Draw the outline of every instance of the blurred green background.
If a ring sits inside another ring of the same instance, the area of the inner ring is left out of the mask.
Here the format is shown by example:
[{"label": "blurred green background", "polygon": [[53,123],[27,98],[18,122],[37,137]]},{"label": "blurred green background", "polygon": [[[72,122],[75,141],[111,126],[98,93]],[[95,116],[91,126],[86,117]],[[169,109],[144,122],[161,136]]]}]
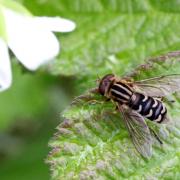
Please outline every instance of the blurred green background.
[{"label": "blurred green background", "polygon": [[13,64],[13,84],[10,89],[0,94],[0,142],[0,179],[49,179],[49,172],[48,167],[44,162],[49,150],[48,145],[48,141],[55,131],[55,127],[60,123],[60,113],[67,105],[73,94],[69,89],[70,83],[67,83],[70,79],[57,76],[58,77],[53,77],[42,71],[37,72],[33,74],[29,72],[24,72],[24,69],[14,61]]},{"label": "blurred green background", "polygon": [[[55,127],[60,123],[60,113],[69,103],[73,96],[73,93],[70,87],[73,77],[55,76],[51,75],[47,70],[42,69],[37,72],[31,72],[27,70],[11,55],[12,70],[13,74],[13,83],[10,89],[4,92],[0,93],[0,163],[0,180],[23,180],[44,179],[42,180],[50,179],[50,173],[48,165],[44,163],[50,149],[48,146],[48,141],[55,131]],[[49,7],[45,8],[46,10],[39,8],[39,1],[26,2],[18,1],[23,4],[31,11],[38,9],[37,13],[33,13],[36,15],[59,15],[59,13],[53,13],[56,8],[50,8],[51,13],[47,13],[49,12]],[[46,6],[46,3],[42,4]]]},{"label": "blurred green background", "polygon": [[34,15],[41,16],[62,16],[74,20],[77,24],[77,28],[75,32],[64,34],[56,34],[61,42],[62,49],[54,64],[33,73],[26,70],[12,57],[13,81],[12,87],[8,90],[0,94],[0,175],[0,179],[5,180],[26,180],[41,179],[45,180],[50,178],[49,167],[44,162],[49,151],[48,144],[49,140],[55,132],[55,127],[61,122],[60,113],[69,104],[73,97],[79,94],[88,88],[88,82],[96,79],[98,74],[101,76],[107,73],[113,72],[120,75],[130,71],[136,65],[140,64],[148,57],[171,51],[180,49],[180,8],[178,0],[167,1],[165,0],[156,1],[154,0],[128,1],[120,0],[55,0],[51,1],[41,0],[17,0],[27,7]]}]

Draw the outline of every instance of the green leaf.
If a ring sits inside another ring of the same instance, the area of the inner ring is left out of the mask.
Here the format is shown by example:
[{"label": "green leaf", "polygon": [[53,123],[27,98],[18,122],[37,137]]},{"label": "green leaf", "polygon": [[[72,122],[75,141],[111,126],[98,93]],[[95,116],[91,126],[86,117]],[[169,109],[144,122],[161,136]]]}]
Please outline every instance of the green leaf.
[{"label": "green leaf", "polygon": [[126,63],[128,67],[143,61],[147,57],[154,54],[158,54],[160,52],[179,49],[180,45],[179,41],[180,39],[180,27],[178,24],[180,17],[178,13],[174,13],[167,12],[168,6],[164,7],[164,11],[158,9],[158,4],[150,3],[147,1],[141,1],[138,3],[130,1],[113,1],[91,1],[91,3],[87,3],[84,1],[62,1],[47,4],[53,8],[56,4],[56,9],[59,8],[60,15],[71,18],[77,23],[77,27],[76,31],[64,36],[60,34],[60,38],[62,46],[62,51],[58,59],[52,68],[52,72],[56,74],[62,74],[71,75],[78,74],[97,73],[93,70],[98,67],[98,74],[104,74],[104,72],[112,71],[119,73],[123,71],[122,64]]},{"label": "green leaf", "polygon": [[[52,150],[48,157],[47,161],[51,167],[53,179],[135,179],[178,179],[180,176],[179,170],[180,156],[180,150],[179,146],[180,140],[180,122],[179,118],[180,114],[179,107],[180,109],[180,98],[179,93],[172,97],[176,102],[168,105],[168,112],[172,119],[172,123],[166,125],[161,124],[157,125],[147,120],[148,124],[157,131],[163,142],[162,146],[155,141],[153,147],[153,156],[149,159],[144,159],[136,152],[135,148],[130,140],[129,136],[120,116],[120,113],[115,110],[115,106],[110,102],[105,102],[101,96],[88,93],[86,97],[77,100],[61,114],[65,121],[57,127],[57,132],[49,144],[51,146]],[[174,52],[157,58],[152,58],[143,65],[137,68],[131,75],[136,79],[148,77],[152,77],[158,74],[167,74],[180,71],[180,52]]]},{"label": "green leaf", "polygon": [[[159,53],[171,50],[178,50],[180,47],[180,26],[177,25],[180,20],[180,15],[154,11],[144,13],[126,14],[109,12],[105,13],[94,13],[79,15],[74,19],[77,23],[77,31],[71,34],[70,33],[68,41],[65,36],[61,38],[62,42],[62,51],[59,58],[52,68],[52,72],[56,74],[74,75],[91,74],[89,75],[96,74],[102,75],[108,72],[113,72],[120,74],[125,71],[129,71],[136,64],[144,61],[145,58]],[[98,72],[94,70],[98,68]]]},{"label": "green leaf", "polygon": [[[167,1],[143,0],[139,1],[135,0],[93,0],[89,1],[83,0],[58,0],[42,2],[35,0],[30,1],[24,0],[24,4],[36,15],[41,15],[60,16],[72,19],[76,22],[77,27],[75,31],[68,34],[57,34],[61,43],[61,52],[55,63],[51,67],[51,73],[58,75],[70,75],[75,76],[74,85],[69,88],[79,94],[95,85],[94,80],[97,79],[97,75],[102,76],[108,73],[114,73],[120,76],[133,71],[134,67],[142,63],[147,58],[167,52],[180,49],[180,9],[178,0]],[[108,111],[112,112],[114,107],[111,103],[95,104],[90,104],[86,103],[69,107],[62,115],[64,118],[64,123],[59,126],[56,136],[50,143],[52,150],[47,161],[51,164],[52,176],[56,179],[144,179],[180,179],[179,168],[179,130],[178,119],[179,99],[177,94],[175,106],[169,107],[169,111],[176,125],[171,125],[159,127],[161,136],[164,141],[163,148],[155,144],[153,157],[149,160],[142,159],[136,152],[121,121],[118,112],[113,115],[105,113]],[[180,67],[158,62],[152,70],[143,71],[140,75],[135,77],[136,79],[149,77],[162,74],[173,73],[179,73]]]},{"label": "green leaf", "polygon": [[26,7],[36,15],[41,15],[60,16],[74,20],[78,26],[74,32],[63,34],[58,34],[61,45],[61,52],[55,63],[51,66],[51,71],[53,74],[72,75],[80,76],[89,74],[89,76],[102,75],[109,72],[113,72],[120,75],[125,72],[129,72],[134,66],[143,62],[145,58],[162,53],[180,49],[180,28],[179,24],[180,20],[180,14],[179,1],[177,0],[168,1],[142,0],[139,1],[135,0],[92,0],[87,2],[86,0],[78,0],[74,1],[70,0],[60,0],[48,1],[45,3],[39,3],[35,0],[30,1],[24,0]]}]

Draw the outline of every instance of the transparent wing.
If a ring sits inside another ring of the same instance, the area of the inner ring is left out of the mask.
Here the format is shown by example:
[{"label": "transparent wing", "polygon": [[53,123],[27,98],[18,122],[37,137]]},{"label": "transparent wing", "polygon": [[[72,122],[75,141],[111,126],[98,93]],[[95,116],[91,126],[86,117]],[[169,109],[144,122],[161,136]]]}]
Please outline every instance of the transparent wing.
[{"label": "transparent wing", "polygon": [[174,74],[172,75],[160,76],[158,77],[147,79],[139,81],[135,81],[134,83],[134,87],[135,91],[143,93],[146,95],[150,96],[161,97],[166,96],[175,92],[180,91],[180,74]]},{"label": "transparent wing", "polygon": [[118,110],[122,113],[123,119],[124,122],[134,145],[136,149],[143,157],[147,158],[151,157],[152,153],[152,139],[150,131],[144,119],[141,115],[130,109],[125,108],[122,106],[118,104]]}]

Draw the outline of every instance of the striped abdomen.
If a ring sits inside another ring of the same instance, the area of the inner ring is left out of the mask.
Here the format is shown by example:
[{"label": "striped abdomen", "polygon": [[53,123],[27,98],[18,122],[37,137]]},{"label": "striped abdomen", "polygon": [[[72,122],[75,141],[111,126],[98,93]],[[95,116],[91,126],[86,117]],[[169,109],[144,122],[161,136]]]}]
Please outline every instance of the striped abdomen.
[{"label": "striped abdomen", "polygon": [[148,119],[152,120],[153,121],[157,121],[155,122],[161,123],[166,115],[167,111],[167,110],[164,104],[160,101],[156,99],[149,96],[145,96],[145,95],[138,93],[134,93],[132,96],[131,100],[129,104],[129,108],[130,107],[137,112]]},{"label": "striped abdomen", "polygon": [[110,89],[110,96],[113,100],[118,102],[122,104],[128,104],[130,102],[131,98],[131,97],[133,94],[133,92],[130,87],[123,83],[119,82],[114,84],[113,84]]},{"label": "striped abdomen", "polygon": [[121,104],[125,104],[146,118],[156,122],[161,123],[164,119],[165,115],[166,117],[167,110],[164,104],[160,101],[152,97],[143,95],[144,94],[136,93],[137,92],[134,93],[130,87],[125,84],[124,84],[120,82],[113,84],[110,89],[110,97],[115,101]]}]

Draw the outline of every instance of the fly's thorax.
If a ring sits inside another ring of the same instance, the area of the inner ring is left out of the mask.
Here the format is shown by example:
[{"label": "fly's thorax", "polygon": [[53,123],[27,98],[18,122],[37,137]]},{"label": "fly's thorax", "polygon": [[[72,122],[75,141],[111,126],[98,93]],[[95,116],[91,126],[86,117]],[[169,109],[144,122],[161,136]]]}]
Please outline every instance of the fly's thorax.
[{"label": "fly's thorax", "polygon": [[131,99],[132,94],[133,96],[133,90],[126,84],[121,82],[117,82],[115,83],[111,86],[111,87],[109,91],[109,97],[115,101],[116,101],[122,104],[128,104]]},{"label": "fly's thorax", "polygon": [[164,104],[159,100],[155,98],[138,93],[134,92],[132,96],[130,101],[129,106],[130,107],[137,112],[143,116],[151,120],[159,123],[163,122],[165,115],[166,117],[167,110]]}]

